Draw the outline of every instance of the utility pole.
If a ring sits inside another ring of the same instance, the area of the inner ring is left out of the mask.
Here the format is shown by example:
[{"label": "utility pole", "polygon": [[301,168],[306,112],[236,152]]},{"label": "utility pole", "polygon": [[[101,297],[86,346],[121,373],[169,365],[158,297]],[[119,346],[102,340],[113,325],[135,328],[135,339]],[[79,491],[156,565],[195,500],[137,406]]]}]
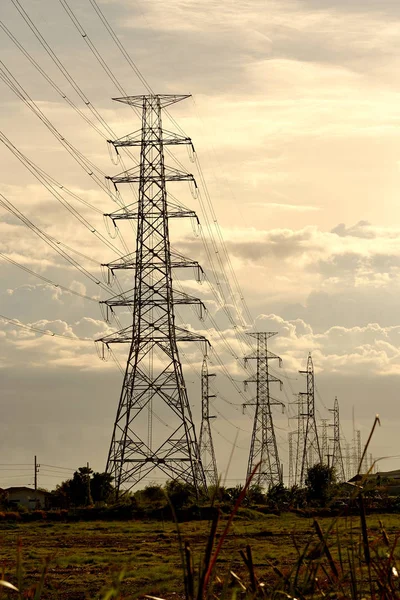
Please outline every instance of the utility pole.
[{"label": "utility pole", "polygon": [[299,393],[306,398],[306,419],[303,450],[301,468],[300,485],[304,485],[307,469],[317,462],[321,463],[322,461],[315,415],[314,380],[314,370],[311,355],[309,353],[307,364],[307,371],[298,371],[307,376],[307,391]]},{"label": "utility pole", "polygon": [[37,457],[35,454],[34,459],[34,487],[35,493],[37,490],[37,476],[39,472],[40,464],[37,463]]},{"label": "utility pole", "polygon": [[329,411],[333,413],[334,419],[333,425],[334,431],[334,435],[332,440],[333,444],[332,466],[335,470],[339,481],[345,481],[345,474],[342,454],[340,438],[340,424],[339,409],[339,405],[337,397],[335,397],[334,408]]},{"label": "utility pole", "polygon": [[190,138],[162,130],[162,110],[188,97],[184,95],[151,95],[121,97],[114,99],[142,110],[142,125],[140,130],[112,142],[115,147],[140,147],[140,165],[110,178],[116,189],[119,184],[138,184],[138,202],[106,215],[115,223],[131,219],[137,221],[136,252],[106,265],[112,275],[119,269],[134,270],[134,287],[126,293],[112,297],[104,303],[108,311],[113,312],[115,307],[131,307],[134,324],[100,339],[107,346],[112,343],[128,343],[130,348],[105,471],[114,477],[117,495],[130,489],[156,469],[168,478],[181,480],[193,486],[197,494],[206,482],[178,349],[178,342],[198,341],[206,342],[205,338],[175,324],[175,305],[188,304],[203,306],[201,301],[173,288],[172,269],[190,267],[200,270],[198,263],[170,250],[169,219],[183,217],[197,218],[195,213],[167,199],[166,182],[187,181],[196,186],[193,175],[165,165],[164,147],[174,145],[193,145]]},{"label": "utility pole", "polygon": [[209,377],[215,377],[215,373],[208,373],[208,366],[206,356],[202,363],[201,381],[202,403],[202,418],[199,439],[199,450],[202,463],[207,484],[218,486],[218,475],[210,421],[216,417],[209,414],[209,399],[217,397],[213,394],[209,394]]},{"label": "utility pole", "polygon": [[281,366],[281,358],[269,351],[267,347],[267,340],[278,333],[276,332],[259,332],[248,334],[257,340],[257,348],[256,353],[245,358],[245,362],[255,358],[257,366],[256,376],[245,381],[245,386],[251,382],[256,383],[256,400],[249,405],[255,405],[255,412],[247,472],[247,480],[257,464],[261,463],[258,471],[253,480],[259,486],[268,488],[273,485],[282,483],[282,473],[275,433],[271,408],[274,404],[284,406],[282,402],[270,396],[270,383],[279,383],[282,388],[282,381],[269,373],[269,360],[276,359]]}]

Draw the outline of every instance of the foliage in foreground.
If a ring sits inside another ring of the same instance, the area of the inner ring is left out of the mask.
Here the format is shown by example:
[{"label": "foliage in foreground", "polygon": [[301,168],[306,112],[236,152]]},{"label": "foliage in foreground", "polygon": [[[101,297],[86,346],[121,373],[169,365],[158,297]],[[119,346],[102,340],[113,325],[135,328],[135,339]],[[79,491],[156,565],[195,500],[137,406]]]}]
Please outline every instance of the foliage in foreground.
[{"label": "foliage in foreground", "polygon": [[[182,575],[181,584],[174,583],[166,594],[165,598],[185,596],[186,600],[219,599],[231,600],[239,596],[244,599],[296,598],[300,600],[315,598],[359,599],[363,598],[390,599],[400,598],[400,590],[397,560],[398,552],[396,535],[391,540],[382,523],[374,533],[367,530],[367,522],[361,493],[357,493],[356,501],[359,509],[359,515],[348,519],[343,530],[344,520],[332,520],[323,529],[317,520],[313,520],[313,533],[307,535],[300,548],[297,535],[291,539],[298,553],[292,564],[267,559],[244,541],[242,546],[230,555],[221,556],[221,551],[226,544],[235,514],[231,514],[227,520],[216,512],[209,526],[209,533],[201,555],[194,553],[182,534],[179,548],[182,560]],[[29,598],[44,600],[49,597],[46,580],[48,570],[53,568],[54,560],[47,558],[34,586],[25,582],[21,544],[17,549],[16,576],[11,580],[19,592],[13,588],[0,586],[0,600]],[[128,591],[123,579],[123,572],[118,572],[104,594],[89,596],[101,600],[115,598],[123,600],[137,598],[140,593],[144,594],[148,589]],[[235,554],[241,557],[242,569],[236,559]],[[266,542],[274,545],[280,538]],[[58,597],[63,598],[61,586]],[[159,595],[156,587],[151,591]]]},{"label": "foliage in foreground", "polygon": [[[349,519],[347,528],[348,540],[341,539],[337,519],[333,520],[324,532],[316,519],[313,523],[314,533],[300,549],[293,534],[292,540],[297,552],[297,559],[291,567],[284,568],[264,558],[264,564],[255,566],[252,549],[248,543],[239,552],[246,569],[246,575],[239,575],[220,561],[220,553],[229,533],[234,518],[249,491],[252,477],[250,477],[239,494],[231,512],[221,533],[217,534],[221,511],[214,511],[206,544],[200,561],[193,558],[190,545],[183,540],[178,526],[179,549],[182,563],[182,583],[186,600],[236,600],[238,594],[243,600],[285,598],[304,600],[312,598],[360,599],[400,600],[400,582],[397,563],[398,533],[391,541],[382,523],[378,534],[373,538],[368,530],[365,503],[365,491],[361,484],[354,484],[352,500],[358,507],[358,517]],[[4,590],[4,597],[32,598],[36,600],[44,599],[43,595],[49,559],[45,563],[38,583],[33,588],[24,590],[20,547],[18,548],[16,586],[4,580],[0,581],[0,598]],[[102,599],[115,598],[126,599],[138,596],[122,594],[120,588],[122,577],[120,573]],[[327,489],[333,482],[328,472],[320,469],[314,474],[325,477]],[[171,485],[171,493],[183,491]],[[170,590],[171,594],[181,594],[181,590]],[[376,418],[370,438],[378,421]],[[319,492],[314,479],[315,492]],[[263,570],[268,570],[268,576],[264,575]],[[313,479],[309,471],[309,483]]]}]

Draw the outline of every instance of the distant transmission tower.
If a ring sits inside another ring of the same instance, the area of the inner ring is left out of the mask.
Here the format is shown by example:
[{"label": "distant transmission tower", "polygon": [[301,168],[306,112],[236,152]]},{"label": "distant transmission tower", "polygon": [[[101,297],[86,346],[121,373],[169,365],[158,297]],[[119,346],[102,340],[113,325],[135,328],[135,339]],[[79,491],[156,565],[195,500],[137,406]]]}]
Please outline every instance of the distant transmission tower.
[{"label": "distant transmission tower", "polygon": [[294,483],[297,485],[300,485],[301,479],[301,468],[303,452],[304,445],[305,425],[304,398],[299,392],[297,403],[297,431],[296,452],[295,467],[295,471],[294,475],[295,479]]},{"label": "distant transmission tower", "polygon": [[332,467],[334,467],[336,472],[337,477],[339,481],[345,481],[346,477],[345,474],[344,465],[341,447],[340,434],[340,426],[339,405],[337,397],[335,397],[334,408],[329,411],[333,413],[334,420],[333,425],[334,432],[333,439]]},{"label": "distant transmission tower", "polygon": [[351,479],[353,475],[352,465],[351,454],[351,450],[350,443],[346,441],[345,466],[346,464],[346,479]]},{"label": "distant transmission tower", "polygon": [[138,202],[108,215],[115,222],[124,219],[137,220],[136,252],[106,265],[112,273],[119,269],[135,270],[134,288],[125,294],[116,296],[106,301],[107,311],[116,306],[133,307],[133,325],[101,339],[105,344],[125,342],[131,344],[107,462],[106,470],[113,476],[117,491],[130,489],[157,468],[169,478],[181,480],[194,486],[196,491],[206,486],[205,478],[177,345],[181,341],[206,341],[203,337],[176,326],[174,308],[176,304],[202,304],[199,300],[172,289],[172,268],[199,267],[197,263],[170,251],[169,218],[194,217],[195,213],[167,201],[166,182],[187,181],[195,183],[192,175],[164,165],[164,146],[192,144],[191,139],[162,129],[162,109],[188,97],[181,95],[142,95],[124,97],[117,100],[142,110],[142,129],[112,142],[115,148],[127,146],[140,147],[140,165],[111,178],[115,186],[121,183],[137,183],[139,187]]},{"label": "distant transmission tower", "polygon": [[314,381],[314,370],[311,355],[309,353],[306,371],[298,371],[307,375],[307,392],[299,392],[306,400],[306,409],[305,416],[306,420],[304,437],[300,479],[300,485],[304,485],[307,469],[317,463],[322,463],[322,459],[319,442],[315,414]]},{"label": "distant transmission tower", "polygon": [[322,426],[321,445],[321,449],[322,463],[324,464],[328,464],[328,444],[327,427],[328,419],[321,419]]},{"label": "distant transmission tower", "polygon": [[208,372],[207,358],[204,358],[202,366],[201,381],[202,403],[202,419],[200,431],[199,442],[200,455],[207,483],[214,486],[218,486],[218,474],[212,436],[210,420],[216,417],[209,415],[209,399],[216,396],[209,393],[209,378],[216,375]]},{"label": "distant transmission tower", "polygon": [[294,463],[293,442],[293,438],[296,434],[296,432],[292,431],[288,433],[289,454],[288,465],[289,476],[288,479],[288,484],[290,488],[295,484],[294,473]]},{"label": "distant transmission tower", "polygon": [[247,472],[247,479],[257,464],[261,462],[260,468],[252,481],[263,487],[269,487],[276,484],[282,483],[282,470],[279,458],[271,408],[274,404],[284,406],[283,403],[271,397],[269,384],[273,382],[282,385],[282,381],[269,373],[268,360],[277,359],[281,365],[281,358],[270,352],[267,347],[267,340],[278,333],[274,332],[258,332],[248,334],[257,340],[257,349],[256,354],[246,357],[245,360],[253,359],[257,361],[257,370],[256,377],[245,381],[245,385],[251,382],[256,383],[256,400],[249,405],[255,405],[255,412]]},{"label": "distant transmission tower", "polygon": [[361,473],[362,471],[362,465],[360,465],[361,461],[362,452],[361,437],[361,432],[360,430],[356,430],[356,444],[355,448],[356,462],[356,467],[355,472],[358,473],[359,468]]}]

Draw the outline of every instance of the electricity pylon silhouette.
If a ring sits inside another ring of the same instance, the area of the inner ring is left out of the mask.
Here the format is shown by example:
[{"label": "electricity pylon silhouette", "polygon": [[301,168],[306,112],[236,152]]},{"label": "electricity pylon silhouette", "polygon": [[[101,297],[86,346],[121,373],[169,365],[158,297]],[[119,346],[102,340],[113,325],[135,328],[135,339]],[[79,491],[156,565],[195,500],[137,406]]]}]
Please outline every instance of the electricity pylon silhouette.
[{"label": "electricity pylon silhouette", "polygon": [[321,439],[322,440],[321,445],[321,451],[322,463],[326,465],[327,464],[329,463],[329,455],[328,442],[327,427],[328,419],[321,419],[322,432]]},{"label": "electricity pylon silhouette", "polygon": [[293,486],[295,482],[294,477],[294,466],[293,443],[293,437],[298,433],[294,431],[290,431],[289,433],[288,431],[288,444],[289,448],[288,463],[288,485],[290,489]]},{"label": "electricity pylon silhouette", "polygon": [[261,462],[253,481],[262,487],[269,487],[276,484],[282,483],[282,471],[274,428],[271,406],[276,405],[284,406],[282,402],[270,396],[270,382],[279,383],[282,388],[282,381],[269,373],[268,360],[277,359],[281,365],[281,358],[269,351],[267,347],[267,340],[278,333],[275,332],[259,332],[248,334],[257,340],[257,350],[255,354],[245,358],[245,362],[251,359],[256,359],[257,369],[256,376],[245,381],[245,386],[251,382],[256,383],[256,397],[255,402],[247,403],[243,406],[255,405],[255,412],[247,472],[247,478],[249,478],[257,464]]},{"label": "electricity pylon silhouette", "polygon": [[119,269],[132,269],[134,273],[134,288],[105,302],[107,309],[113,311],[115,306],[132,307],[134,324],[101,339],[105,344],[127,342],[130,348],[105,471],[113,475],[117,493],[128,490],[157,468],[169,478],[182,480],[192,485],[197,493],[206,483],[177,345],[181,341],[206,341],[203,337],[175,325],[175,304],[203,304],[198,300],[172,288],[172,268],[199,267],[197,263],[170,251],[169,219],[180,217],[196,217],[195,213],[167,200],[166,182],[188,181],[195,184],[193,175],[164,165],[164,146],[186,144],[193,146],[190,138],[162,130],[162,109],[188,97],[183,95],[140,95],[114,99],[142,110],[142,129],[112,142],[115,148],[128,146],[140,147],[140,165],[110,178],[115,187],[123,183],[138,184],[138,202],[108,215],[115,224],[118,220],[133,219],[137,221],[136,252],[106,265],[112,274]]},{"label": "electricity pylon silhouette", "polygon": [[334,420],[333,424],[334,432],[333,440],[332,465],[335,469],[337,477],[339,481],[345,481],[346,477],[345,476],[344,465],[341,447],[340,436],[340,424],[339,409],[339,405],[337,397],[335,397],[334,408],[329,410],[333,413]]},{"label": "electricity pylon silhouette", "polygon": [[212,435],[210,420],[216,417],[209,414],[209,399],[215,397],[215,394],[209,394],[209,378],[216,375],[208,372],[207,358],[204,358],[202,366],[201,379],[202,407],[202,418],[199,439],[199,446],[201,459],[207,484],[217,486],[218,484],[218,474]]},{"label": "electricity pylon silhouette", "polygon": [[303,453],[305,432],[305,419],[304,404],[305,404],[303,395],[299,392],[297,403],[297,431],[295,467],[294,474],[294,482],[297,486],[301,484],[301,470]]},{"label": "electricity pylon silhouette", "polygon": [[309,353],[306,371],[299,371],[299,373],[306,374],[307,378],[307,392],[300,392],[301,396],[306,397],[305,430],[303,444],[303,451],[301,467],[300,481],[300,485],[304,485],[307,469],[317,462],[322,463],[322,461],[317,428],[315,414],[314,381],[314,370],[311,355]]}]

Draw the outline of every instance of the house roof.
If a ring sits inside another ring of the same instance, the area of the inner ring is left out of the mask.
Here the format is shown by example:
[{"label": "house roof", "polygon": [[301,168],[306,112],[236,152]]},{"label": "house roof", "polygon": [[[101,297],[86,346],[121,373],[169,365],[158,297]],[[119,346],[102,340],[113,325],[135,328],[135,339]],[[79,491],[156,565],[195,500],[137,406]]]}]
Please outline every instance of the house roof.
[{"label": "house roof", "polygon": [[21,491],[29,492],[35,494],[43,494],[45,495],[49,493],[39,489],[35,491],[35,489],[23,486],[17,486],[15,487],[10,487],[5,489],[5,491],[9,493],[12,492],[23,492]]},{"label": "house roof", "polygon": [[365,478],[370,480],[374,480],[379,477],[389,479],[400,479],[400,470],[394,470],[392,471],[381,471],[377,473],[359,474],[352,477],[348,482],[355,482],[361,480]]}]

